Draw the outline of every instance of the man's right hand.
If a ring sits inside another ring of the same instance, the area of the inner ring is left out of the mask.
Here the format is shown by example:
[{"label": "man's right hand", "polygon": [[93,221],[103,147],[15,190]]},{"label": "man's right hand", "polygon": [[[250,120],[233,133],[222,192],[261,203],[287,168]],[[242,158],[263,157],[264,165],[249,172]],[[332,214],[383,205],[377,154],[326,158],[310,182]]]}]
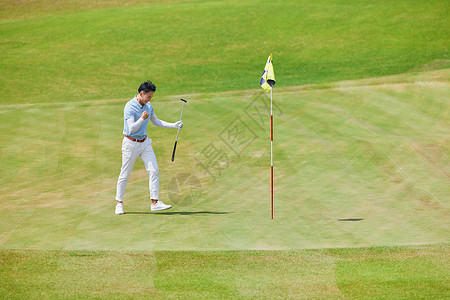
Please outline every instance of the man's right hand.
[{"label": "man's right hand", "polygon": [[146,120],[149,116],[148,112],[146,111],[145,110],[142,114],[141,118],[144,120]]}]

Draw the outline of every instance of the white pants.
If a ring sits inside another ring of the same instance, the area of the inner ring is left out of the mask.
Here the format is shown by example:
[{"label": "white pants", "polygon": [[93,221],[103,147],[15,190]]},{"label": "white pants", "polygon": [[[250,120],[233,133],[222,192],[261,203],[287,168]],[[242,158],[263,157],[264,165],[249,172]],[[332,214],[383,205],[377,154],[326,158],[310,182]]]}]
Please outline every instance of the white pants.
[{"label": "white pants", "polygon": [[141,143],[132,141],[125,137],[124,138],[122,144],[122,165],[120,174],[118,180],[117,185],[116,200],[122,202],[124,197],[126,186],[129,179],[135,162],[138,156],[141,158],[149,175],[149,182],[150,198],[157,200],[159,199],[159,169],[153,149],[151,145],[152,140],[147,137],[145,141]]}]

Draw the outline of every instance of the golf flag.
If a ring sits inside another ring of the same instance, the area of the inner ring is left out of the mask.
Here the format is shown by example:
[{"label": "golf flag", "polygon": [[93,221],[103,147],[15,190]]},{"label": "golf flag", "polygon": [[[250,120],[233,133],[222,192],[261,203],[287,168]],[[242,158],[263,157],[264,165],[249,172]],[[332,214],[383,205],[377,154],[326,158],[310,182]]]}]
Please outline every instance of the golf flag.
[{"label": "golf flag", "polygon": [[267,92],[269,92],[275,84],[275,77],[273,67],[272,58],[272,54],[270,54],[267,60],[260,82],[260,86]]},{"label": "golf flag", "polygon": [[266,92],[270,92],[270,107],[271,129],[271,217],[273,220],[273,208],[274,188],[273,190],[274,183],[273,176],[274,172],[273,159],[273,94],[273,89],[272,89],[276,82],[273,68],[272,55],[271,53],[268,58],[260,81],[260,85]]}]

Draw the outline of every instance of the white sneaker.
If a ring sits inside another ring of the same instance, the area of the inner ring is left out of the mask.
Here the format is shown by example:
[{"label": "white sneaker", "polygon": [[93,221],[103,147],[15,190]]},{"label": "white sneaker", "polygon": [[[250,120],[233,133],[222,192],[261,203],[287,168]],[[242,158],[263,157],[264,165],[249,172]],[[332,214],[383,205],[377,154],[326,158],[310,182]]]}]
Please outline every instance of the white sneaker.
[{"label": "white sneaker", "polygon": [[124,214],[123,208],[123,204],[122,203],[118,203],[115,208],[115,214],[118,215]]},{"label": "white sneaker", "polygon": [[158,201],[154,206],[152,203],[151,207],[151,211],[159,211],[169,209],[173,206],[169,205],[167,205],[162,202],[163,201]]}]

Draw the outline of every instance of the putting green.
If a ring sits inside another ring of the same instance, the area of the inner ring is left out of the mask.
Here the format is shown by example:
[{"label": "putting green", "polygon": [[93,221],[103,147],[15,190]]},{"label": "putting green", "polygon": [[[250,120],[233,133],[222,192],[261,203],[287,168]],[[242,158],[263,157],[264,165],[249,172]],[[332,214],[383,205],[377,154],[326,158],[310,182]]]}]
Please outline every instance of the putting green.
[{"label": "putting green", "polygon": [[[175,163],[170,162],[176,130],[150,127],[149,131],[161,170],[161,200],[174,205],[171,211],[149,214],[148,178],[141,162],[137,162],[128,185],[124,204],[126,215],[114,216],[115,186],[121,163],[122,113],[126,100],[39,105],[13,105],[1,107],[2,128],[1,161],[2,225],[0,229],[1,248],[115,250],[220,250],[243,249],[286,249],[448,243],[449,177],[449,70],[429,72],[311,86],[274,89],[275,220],[270,220],[270,137],[266,95],[260,90],[191,95],[183,117],[185,126],[181,132]],[[153,103],[159,118],[173,122],[180,116],[180,101],[175,97],[156,98]]]}]

